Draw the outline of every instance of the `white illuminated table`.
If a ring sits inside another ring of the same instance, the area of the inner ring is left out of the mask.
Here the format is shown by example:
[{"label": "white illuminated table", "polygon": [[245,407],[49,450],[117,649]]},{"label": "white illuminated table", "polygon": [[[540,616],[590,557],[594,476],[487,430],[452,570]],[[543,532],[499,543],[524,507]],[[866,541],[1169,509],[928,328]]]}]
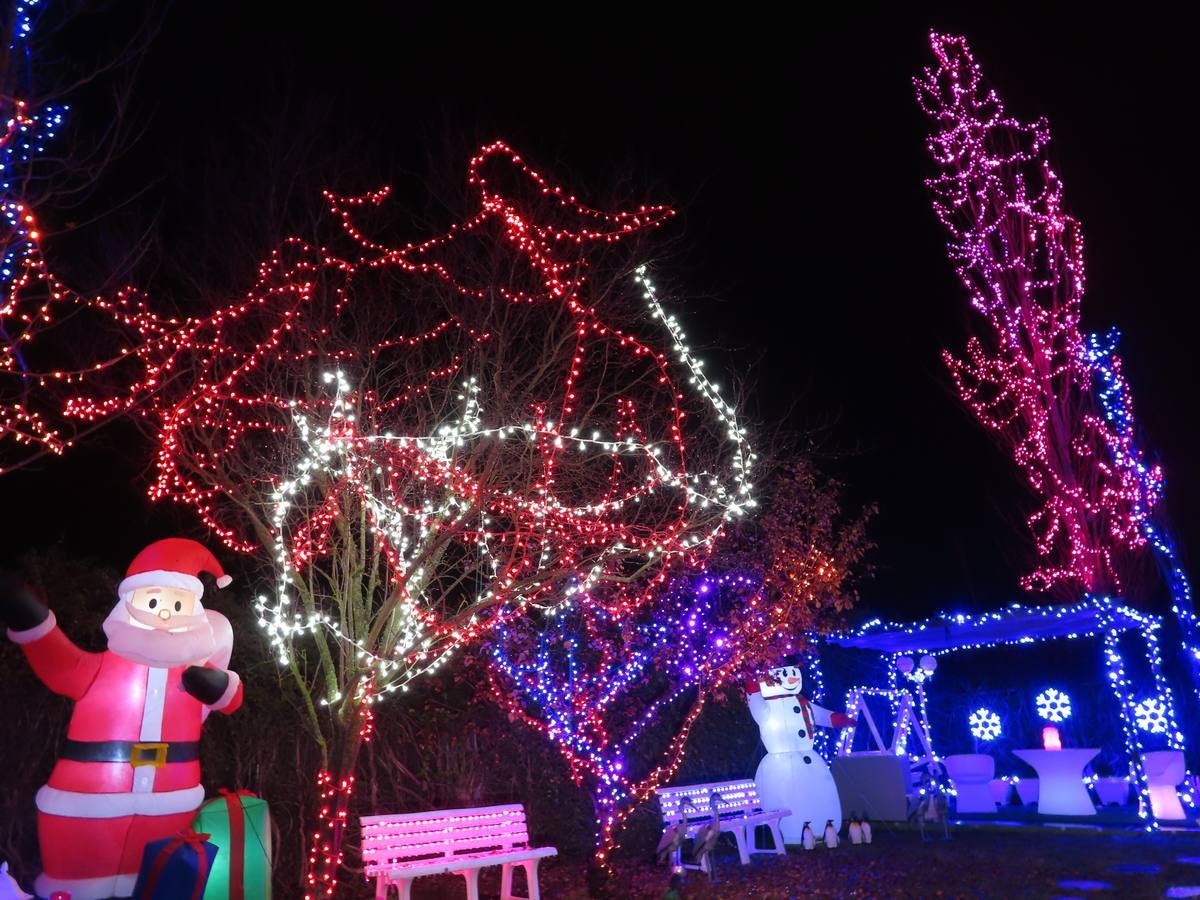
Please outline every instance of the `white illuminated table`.
[{"label": "white illuminated table", "polygon": [[1096,815],[1096,809],[1083,781],[1083,769],[1099,752],[1098,748],[1065,748],[1061,750],[1030,749],[1012,751],[1015,755],[1037,770],[1040,782],[1038,804],[1038,812],[1042,814],[1079,816]]}]

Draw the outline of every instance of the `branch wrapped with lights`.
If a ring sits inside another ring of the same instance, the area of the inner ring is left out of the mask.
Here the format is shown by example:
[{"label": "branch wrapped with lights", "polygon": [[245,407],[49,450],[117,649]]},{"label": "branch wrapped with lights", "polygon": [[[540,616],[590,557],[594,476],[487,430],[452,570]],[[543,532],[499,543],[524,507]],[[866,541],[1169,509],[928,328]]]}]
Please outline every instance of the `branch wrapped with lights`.
[{"label": "branch wrapped with lights", "polygon": [[[295,427],[305,453],[294,474],[279,485],[272,525],[280,573],[277,602],[259,597],[260,620],[286,666],[294,639],[321,626],[352,645],[360,660],[375,668],[360,675],[360,683],[373,683],[365,702],[406,687],[412,679],[437,668],[454,649],[533,604],[545,608],[590,598],[592,590],[638,547],[649,543],[644,520],[621,521],[622,510],[648,499],[650,494],[676,492],[679,509],[691,504],[722,509],[730,517],[738,502],[712,473],[687,475],[666,468],[659,447],[633,438],[605,439],[599,433],[565,436],[554,424],[540,420],[486,427],[475,378],[461,388],[462,414],[427,436],[402,436],[364,431],[358,411],[364,406],[341,371],[324,377],[335,388],[328,423],[318,425],[297,410]],[[384,654],[378,653],[348,633],[323,609],[304,614],[294,609],[291,595],[314,560],[326,554],[332,526],[348,494],[360,504],[391,573],[393,602]],[[530,445],[549,451],[543,465],[549,471],[563,453],[619,458],[618,472],[636,457],[650,474],[621,493],[614,483],[598,503],[567,505],[545,491],[525,497],[506,484],[495,490],[463,466],[479,442],[514,443],[523,454]],[[428,546],[452,531],[476,558],[470,566],[486,574],[485,589],[468,604],[473,612],[468,627],[446,627],[424,595],[432,575],[423,561]],[[665,536],[647,552],[664,563],[710,541],[717,528],[700,537],[685,537],[680,548],[669,547]],[[630,591],[620,591],[621,603],[606,605],[613,616],[636,607]],[[555,575],[566,560],[574,560],[574,572]],[[638,280],[649,286],[642,269]],[[603,528],[606,540],[595,539]]]},{"label": "branch wrapped with lights", "polygon": [[[26,276],[28,267],[36,264],[42,234],[35,214],[24,194],[33,178],[33,164],[55,137],[69,108],[65,105],[47,104],[35,110],[22,96],[30,86],[5,84],[0,92],[0,111],[3,115],[0,137],[0,372],[28,372],[28,364],[20,344],[20,326],[14,327],[13,298],[27,287]],[[0,440],[8,433],[16,440],[49,437],[37,415],[25,412],[15,400],[29,395],[28,386],[17,385],[12,402],[0,402]],[[10,53],[30,54],[28,42],[33,28],[33,13],[40,0],[19,0],[14,4],[12,33],[7,47]],[[17,65],[16,70],[25,71],[27,67]]]},{"label": "branch wrapped with lights", "polygon": [[[676,578],[660,594],[653,607],[635,621],[614,619],[601,603],[586,604],[551,618],[545,630],[536,634],[526,628],[513,632],[499,631],[489,649],[490,695],[512,717],[541,732],[553,741],[569,767],[573,781],[590,789],[597,819],[596,863],[606,870],[617,843],[617,833],[629,815],[659,787],[668,783],[683,761],[690,729],[717,689],[742,674],[755,635],[746,631],[748,619],[734,625],[728,611],[758,603],[760,587],[756,579],[731,574]],[[674,722],[669,740],[661,747],[648,747],[641,741],[647,729],[666,720]]]},{"label": "branch wrapped with lights", "polygon": [[1145,521],[1161,495],[1161,473],[1126,455],[1132,422],[1105,416],[1092,393],[1095,365],[1079,326],[1085,279],[1082,235],[1078,222],[1063,210],[1063,186],[1048,159],[1049,128],[1044,118],[1027,124],[1007,115],[999,96],[987,84],[964,39],[935,33],[930,38],[937,64],[915,80],[918,103],[935,123],[927,145],[939,174],[927,180],[935,212],[950,234],[949,255],[974,307],[986,320],[989,329],[969,341],[964,355],[943,354],[961,397],[985,426],[1000,435],[1040,503],[1028,519],[1041,562],[1022,582],[1027,589],[1048,589],[1059,585],[1097,592],[1121,593],[1123,562],[1146,544]]},{"label": "branch wrapped with lights", "polygon": [[1161,465],[1152,462],[1138,441],[1131,391],[1123,374],[1122,361],[1116,350],[1121,332],[1113,327],[1106,335],[1089,334],[1083,349],[1107,427],[1103,431],[1107,439],[1110,458],[1124,480],[1137,485],[1130,496],[1143,499],[1134,511],[1136,521],[1159,563],[1172,598],[1172,610],[1180,624],[1184,649],[1189,665],[1194,687],[1200,691],[1200,619],[1195,614],[1190,583],[1170,531],[1155,516],[1157,502],[1162,498],[1165,488],[1165,476]]}]

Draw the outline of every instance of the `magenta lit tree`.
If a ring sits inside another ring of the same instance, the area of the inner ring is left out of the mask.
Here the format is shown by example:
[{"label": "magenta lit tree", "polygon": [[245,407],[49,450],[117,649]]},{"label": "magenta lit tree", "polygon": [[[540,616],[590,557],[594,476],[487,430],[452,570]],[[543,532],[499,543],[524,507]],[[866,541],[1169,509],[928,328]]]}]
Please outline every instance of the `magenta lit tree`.
[{"label": "magenta lit tree", "polygon": [[968,341],[964,355],[944,354],[959,392],[974,414],[1008,446],[1039,503],[1027,520],[1035,538],[1039,563],[1022,581],[1026,588],[1121,592],[1126,558],[1145,544],[1142,522],[1157,498],[1155,484],[1113,464],[1109,449],[1116,441],[1093,399],[1091,370],[1080,325],[1080,306],[1085,287],[1083,239],[1078,222],[1063,210],[1063,186],[1047,158],[1048,126],[1044,119],[1025,124],[1006,114],[1003,104],[984,79],[963,38],[933,34],[930,41],[938,63],[915,82],[919,104],[935,123],[927,146],[939,172],[927,181],[938,217],[950,233],[949,254],[974,306],[988,325]]},{"label": "magenta lit tree", "polygon": [[950,234],[949,255],[974,307],[988,325],[968,341],[964,355],[944,354],[959,393],[980,421],[1007,445],[1039,502],[1027,519],[1035,539],[1039,563],[1021,582],[1026,589],[1128,594],[1148,548],[1156,558],[1172,597],[1194,683],[1200,688],[1200,623],[1193,611],[1190,586],[1176,547],[1160,516],[1165,473],[1139,443],[1131,395],[1116,348],[1117,331],[1101,336],[1080,331],[1081,303],[1085,288],[1084,243],[1079,223],[1064,211],[1062,184],[1048,159],[1049,127],[1044,118],[1027,124],[1009,116],[961,37],[931,34],[931,44],[937,63],[915,81],[917,101],[935,125],[927,143],[938,173],[927,181],[936,214]]}]

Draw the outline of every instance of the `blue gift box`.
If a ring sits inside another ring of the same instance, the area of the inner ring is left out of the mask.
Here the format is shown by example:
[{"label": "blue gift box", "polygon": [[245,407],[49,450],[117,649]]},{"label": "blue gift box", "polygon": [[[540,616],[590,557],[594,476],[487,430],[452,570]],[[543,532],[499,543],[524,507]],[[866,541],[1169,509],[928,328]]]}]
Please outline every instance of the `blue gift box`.
[{"label": "blue gift box", "polygon": [[202,896],[219,848],[206,840],[210,835],[189,832],[146,844],[132,900],[199,900]]}]

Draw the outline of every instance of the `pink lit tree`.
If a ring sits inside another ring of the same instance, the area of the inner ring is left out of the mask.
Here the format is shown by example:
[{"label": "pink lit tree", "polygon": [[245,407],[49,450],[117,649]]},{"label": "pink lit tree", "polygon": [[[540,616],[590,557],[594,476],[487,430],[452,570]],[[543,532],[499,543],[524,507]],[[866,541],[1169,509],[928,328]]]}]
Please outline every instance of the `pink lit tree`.
[{"label": "pink lit tree", "polygon": [[1129,594],[1150,550],[1162,568],[1191,659],[1192,675],[1200,687],[1200,633],[1182,563],[1158,510],[1164,487],[1163,470],[1138,443],[1131,396],[1115,347],[1116,335],[1085,335],[1079,326],[1085,285],[1084,243],[1079,223],[1064,210],[1063,186],[1048,157],[1049,127],[1044,118],[1026,124],[1007,114],[1000,98],[985,80],[963,37],[931,34],[936,64],[915,80],[917,101],[934,125],[927,146],[938,173],[926,181],[937,216],[949,233],[949,256],[985,326],[969,340],[964,354],[943,354],[962,400],[1010,451],[1038,502],[1027,521],[1035,540],[1038,564],[1021,582],[1027,589]]}]

